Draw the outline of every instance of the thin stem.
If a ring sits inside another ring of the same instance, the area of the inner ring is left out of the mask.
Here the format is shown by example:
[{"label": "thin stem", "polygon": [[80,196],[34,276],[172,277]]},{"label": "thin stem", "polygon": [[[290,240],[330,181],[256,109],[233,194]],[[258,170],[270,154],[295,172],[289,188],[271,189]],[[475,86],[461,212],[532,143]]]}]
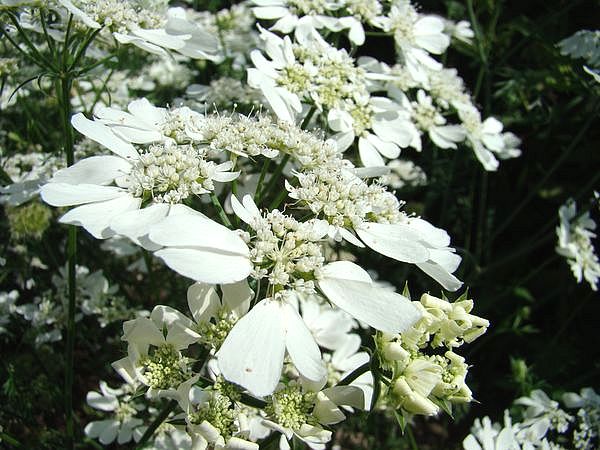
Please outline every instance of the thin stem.
[{"label": "thin stem", "polygon": [[290,158],[290,154],[285,154],[280,162],[271,176],[267,185],[265,189],[261,190],[261,199],[267,194],[271,192],[275,187],[282,173],[285,166]]},{"label": "thin stem", "polygon": [[310,121],[316,110],[316,106],[312,106],[303,120],[301,124],[300,128],[304,130],[308,125]]},{"label": "thin stem", "polygon": [[218,198],[212,191],[210,195],[211,201],[217,212],[223,224],[229,228],[233,228],[231,221],[230,221],[225,212]]},{"label": "thin stem", "polygon": [[176,400],[171,400],[161,411],[159,414],[146,430],[137,444],[136,450],[141,450],[152,436],[156,430],[164,421],[175,408],[178,404]]},{"label": "thin stem", "polygon": [[260,188],[262,188],[262,184],[264,181],[267,172],[271,162],[271,159],[266,158],[264,162],[262,167],[257,186],[255,192],[254,196],[257,203],[260,202],[260,199],[264,190]]},{"label": "thin stem", "polygon": [[371,366],[371,362],[369,361],[362,365],[357,368],[336,384],[339,386],[348,385],[355,380],[364,373],[365,373],[369,370]]}]

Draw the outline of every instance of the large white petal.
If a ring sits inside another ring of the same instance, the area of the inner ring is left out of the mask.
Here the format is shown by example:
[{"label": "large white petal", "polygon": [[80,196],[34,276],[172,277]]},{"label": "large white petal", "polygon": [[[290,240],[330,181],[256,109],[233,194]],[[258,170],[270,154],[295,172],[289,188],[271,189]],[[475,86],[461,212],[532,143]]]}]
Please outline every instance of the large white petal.
[{"label": "large white petal", "polygon": [[146,121],[127,112],[121,110],[105,107],[107,108],[101,108],[94,114],[98,119],[104,123],[116,134],[129,142],[141,144],[149,143],[159,141],[163,139],[163,135],[157,130],[155,125]]},{"label": "large white petal", "polygon": [[[113,218],[110,223],[110,227],[117,233],[128,237],[136,242],[140,242],[139,238],[147,235],[151,227],[156,224],[166,216],[169,210],[169,204],[158,203],[153,205],[121,214]],[[148,248],[156,251],[157,247]]]},{"label": "large white petal", "polygon": [[436,227],[424,219],[418,218],[411,218],[409,221],[408,226],[419,234],[422,240],[434,247],[447,247],[450,243],[450,237],[447,232],[443,229]]},{"label": "large white petal", "polygon": [[[365,281],[369,275],[364,270],[354,264],[348,272],[347,279],[345,274],[340,274],[339,265],[334,271],[326,269],[335,262],[323,268],[323,279],[318,281],[318,286],[330,301],[356,318],[365,322],[376,329],[386,332],[395,333],[401,332],[407,329],[420,318],[420,313],[407,298],[399,294],[375,287],[372,282],[360,281],[355,280],[361,271],[365,273],[359,276]],[[332,272],[337,277],[330,277]]]},{"label": "large white petal", "polygon": [[285,331],[283,325],[281,307],[280,303],[270,300],[263,300],[238,321],[228,335],[217,354],[217,358],[221,372],[227,380],[241,385],[257,396],[265,396],[273,393],[280,379],[285,351]]},{"label": "large white petal", "polygon": [[262,7],[256,7],[252,9],[255,16],[260,19],[270,19],[268,20],[277,19],[289,15],[289,12],[287,8],[280,6],[266,6]]},{"label": "large white petal", "polygon": [[59,182],[71,184],[93,184],[106,185],[111,183],[117,178],[129,173],[131,169],[131,164],[125,159],[115,156],[106,155],[104,156],[94,156],[86,158],[69,167],[57,171],[52,178],[52,182]]},{"label": "large white petal", "polygon": [[207,249],[216,249],[220,251],[241,255],[248,255],[249,251],[246,245],[239,235],[233,231],[201,215],[189,213],[190,214],[171,214],[163,220],[150,228],[149,236],[150,240],[160,245],[171,247],[201,247]]},{"label": "large white petal", "polygon": [[104,146],[119,156],[136,160],[140,157],[133,145],[119,138],[105,125],[101,123],[87,119],[81,112],[72,117],[71,123],[75,129],[87,137]]},{"label": "large white petal", "polygon": [[362,241],[368,246],[374,250],[384,255],[399,261],[411,263],[424,262],[429,259],[429,252],[425,246],[420,242],[420,235],[405,224],[393,224],[363,223],[360,227],[355,230]]},{"label": "large white petal", "polygon": [[113,199],[101,202],[96,202],[80,206],[72,209],[65,214],[60,218],[60,222],[66,224],[79,225],[83,227],[97,239],[105,239],[114,235],[115,231],[110,228],[110,224],[114,217],[124,214],[131,210],[138,210],[140,203],[140,199],[135,198],[130,195],[124,195]]},{"label": "large white petal", "polygon": [[53,206],[70,206],[102,201],[108,200],[119,197],[129,195],[124,189],[118,187],[108,186],[101,186],[93,184],[78,184],[76,185],[64,183],[48,183],[41,187],[40,195],[45,202]]},{"label": "large white petal", "polygon": [[327,373],[321,357],[321,353],[315,339],[298,313],[290,304],[286,303],[282,305],[283,320],[285,324],[286,334],[286,347],[292,361],[302,376],[312,381],[319,381],[323,380]]},{"label": "large white petal", "polygon": [[368,133],[366,138],[377,150],[380,153],[384,156],[389,159],[395,159],[399,156],[401,151],[399,147],[395,144],[391,142],[386,142],[381,139],[375,135]]},{"label": "large white petal", "polygon": [[236,313],[240,317],[246,313],[249,309],[251,300],[254,294],[254,293],[248,284],[247,280],[243,280],[232,284],[225,284],[221,286],[222,294],[222,303],[228,307],[232,311]]},{"label": "large white petal", "polygon": [[160,258],[172,269],[180,274],[190,278],[194,280],[213,284],[232,283],[246,278],[250,273],[252,269],[252,265],[247,257],[234,254],[219,252],[211,248],[164,248],[155,252],[155,255]]}]

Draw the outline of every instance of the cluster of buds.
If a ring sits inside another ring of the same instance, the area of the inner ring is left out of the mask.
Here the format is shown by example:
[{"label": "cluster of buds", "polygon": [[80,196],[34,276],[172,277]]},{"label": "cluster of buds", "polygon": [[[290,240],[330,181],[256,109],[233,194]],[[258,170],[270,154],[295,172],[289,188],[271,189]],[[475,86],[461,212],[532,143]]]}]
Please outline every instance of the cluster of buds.
[{"label": "cluster of buds", "polygon": [[436,415],[440,409],[450,410],[452,403],[463,403],[472,401],[472,393],[466,383],[468,368],[464,358],[457,354],[454,350],[466,342],[471,342],[484,333],[489,325],[487,320],[472,314],[473,301],[466,298],[467,292],[453,303],[424,293],[420,300],[412,303],[422,312],[422,318],[403,334],[378,333],[376,340],[381,367],[392,374],[386,400],[393,407],[400,410],[404,417],[412,415]]}]

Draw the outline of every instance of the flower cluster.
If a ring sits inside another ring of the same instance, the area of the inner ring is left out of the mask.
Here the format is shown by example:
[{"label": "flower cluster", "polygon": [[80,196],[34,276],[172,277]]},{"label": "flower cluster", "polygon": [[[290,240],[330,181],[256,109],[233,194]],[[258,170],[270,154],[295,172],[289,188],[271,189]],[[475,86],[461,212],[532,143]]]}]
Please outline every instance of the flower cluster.
[{"label": "flower cluster", "polygon": [[[472,402],[472,394],[466,383],[468,367],[464,359],[453,350],[465,343],[470,343],[485,332],[489,325],[488,321],[472,314],[473,301],[467,299],[465,293],[453,303],[424,293],[419,302],[412,302],[421,309],[423,317],[401,335],[381,334],[377,336],[376,342],[382,367],[392,373],[387,400],[393,407],[397,408],[406,416],[418,414],[425,415],[433,415],[438,413],[441,407],[446,409],[451,408],[452,403]],[[440,348],[447,349],[442,355],[435,350]]]},{"label": "flower cluster", "polygon": [[[508,450],[516,448],[531,449],[556,450],[566,448],[573,448],[579,450],[590,450],[597,447],[600,428],[600,398],[592,388],[583,388],[579,394],[570,392],[563,394],[562,401],[566,409],[577,409],[576,415],[568,414],[561,406],[559,402],[552,400],[543,390],[533,390],[529,396],[518,398],[514,403],[520,410],[520,416],[512,416],[507,409],[504,415],[504,425],[494,423],[487,417],[481,419],[476,419],[469,436],[463,441],[463,449],[468,450]],[[515,422],[515,417],[521,418]]]},{"label": "flower cluster", "polygon": [[588,212],[578,215],[576,203],[571,199],[559,209],[559,215],[560,223],[556,230],[558,241],[556,250],[559,255],[565,257],[577,282],[581,283],[584,278],[589,283],[592,290],[596,291],[598,288],[598,281],[600,277],[600,263],[594,249],[592,240],[597,235],[592,231],[596,229],[596,224]]}]

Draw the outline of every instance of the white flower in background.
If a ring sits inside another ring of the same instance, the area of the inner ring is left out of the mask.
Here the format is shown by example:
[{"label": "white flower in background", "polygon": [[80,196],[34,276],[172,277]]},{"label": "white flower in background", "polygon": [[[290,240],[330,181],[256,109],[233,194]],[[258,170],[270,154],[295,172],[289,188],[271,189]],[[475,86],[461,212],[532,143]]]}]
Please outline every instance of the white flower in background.
[{"label": "white flower in background", "polygon": [[503,126],[501,122],[491,116],[482,122],[480,113],[471,103],[458,108],[458,113],[467,134],[467,140],[470,144],[476,156],[486,170],[491,171],[496,171],[500,164],[494,155],[504,154],[505,144],[504,138],[502,134]]},{"label": "white flower in background", "polygon": [[93,29],[107,28],[118,42],[125,44],[131,43],[148,52],[166,56],[170,50],[175,51],[191,58],[214,59],[218,50],[217,39],[188,18],[186,10],[182,8],[168,8],[164,1],[158,0],[142,1],[138,0],[125,2],[116,0],[107,0],[101,4],[88,0],[58,0],[59,4],[63,6],[86,26]]},{"label": "white flower in background", "polygon": [[424,67],[435,70],[440,70],[443,66],[429,55],[429,53],[438,55],[443,53],[450,44],[450,39],[444,32],[444,23],[442,19],[436,16],[419,14],[409,0],[397,0],[392,3],[388,16],[379,19],[379,25],[384,31],[393,33],[396,45],[400,52],[408,69],[415,79],[423,80],[426,75]]},{"label": "white flower in background", "polygon": [[[433,143],[440,148],[446,149],[450,148],[454,149],[458,148],[456,144],[463,141],[466,137],[466,133],[463,127],[459,125],[447,125],[447,121],[435,105],[432,98],[425,93],[422,89],[417,90],[416,101],[410,101],[408,97],[401,91],[394,87],[391,87],[387,90],[391,97],[397,101],[402,107],[410,113],[410,117],[417,127],[423,133],[427,133]],[[420,134],[417,133],[410,145],[418,151],[422,149]]]},{"label": "white flower in background", "polygon": [[475,36],[474,32],[469,21],[465,20],[461,20],[457,22],[448,19],[442,18],[444,25],[444,31],[449,37],[463,42],[467,44],[472,44],[472,41]]},{"label": "white flower in background", "polygon": [[10,321],[11,316],[18,310],[15,304],[19,297],[19,291],[13,290],[9,292],[0,292],[0,334],[4,333],[7,331],[5,327]]},{"label": "white flower in background", "polygon": [[512,425],[508,410],[505,413],[505,423],[503,427],[495,423],[493,425],[489,417],[484,417],[482,420],[476,419],[471,430],[471,434],[464,439],[463,444],[464,450],[518,450],[522,448],[515,435],[516,431]]},{"label": "white flower in background", "polygon": [[573,417],[568,414],[559,407],[559,403],[550,399],[545,392],[538,390],[533,390],[529,396],[520,398],[515,401],[515,404],[527,407],[523,415],[525,419],[519,424],[520,428],[518,435],[521,439],[535,442],[545,437],[549,430],[554,430],[561,434],[566,432]]},{"label": "white flower in background", "polygon": [[162,396],[172,396],[181,384],[192,378],[190,367],[191,361],[180,353],[192,344],[198,341],[200,337],[193,329],[193,322],[182,314],[170,307],[159,305],[153,309],[150,318],[140,317],[123,323],[123,335],[122,340],[128,342],[128,356],[113,363],[113,367],[119,372],[128,383],[133,384],[140,382],[149,387],[148,393],[149,397]]},{"label": "white flower in background", "polygon": [[[327,384],[333,386],[350,374],[356,369],[370,360],[370,356],[367,352],[359,351],[361,344],[360,336],[356,334],[347,333],[342,342],[331,354],[325,354],[324,358],[326,362],[328,373],[328,377]],[[366,371],[350,383],[350,386],[355,386],[359,388],[363,391],[364,399],[364,405],[361,409],[369,410],[371,405],[374,380],[371,371]]]},{"label": "white flower in background", "polygon": [[[349,40],[356,45],[362,45],[365,40],[365,33],[361,21],[354,17],[355,13],[368,15],[372,20],[381,9],[381,5],[376,1],[369,1],[355,0],[350,2],[323,0],[252,0],[254,14],[258,19],[277,20],[269,29],[289,35],[293,30],[298,37],[311,33],[313,29],[325,29],[330,32],[348,31]],[[344,6],[353,4],[354,8],[350,7],[350,15],[344,16],[344,11],[339,12]]]},{"label": "white flower in background", "polygon": [[597,235],[592,231],[596,229],[596,224],[588,212],[578,216],[575,200],[569,199],[559,210],[560,225],[555,229],[558,237],[558,243],[556,249],[557,253],[565,257],[577,281],[581,283],[584,278],[589,283],[592,290],[596,291],[598,288],[598,281],[600,277],[600,262],[595,252],[592,240]]},{"label": "white flower in background", "polygon": [[131,441],[136,429],[143,425],[143,421],[135,415],[143,409],[143,405],[135,403],[132,399],[133,390],[126,384],[121,387],[116,389],[109,387],[105,381],[99,381],[100,392],[92,391],[88,392],[86,398],[88,405],[95,409],[113,413],[111,418],[97,421],[93,421],[87,424],[84,430],[87,437],[94,439],[98,439],[103,445],[108,445],[116,440],[121,445]]},{"label": "white flower in background", "polygon": [[186,100],[192,103],[194,108],[200,111],[209,111],[218,108],[218,110],[233,110],[239,105],[249,105],[258,109],[265,101],[263,96],[260,91],[249,86],[238,79],[226,77],[212,79],[208,85],[193,84],[188,86],[186,93]]},{"label": "white flower in background", "polygon": [[463,105],[467,105],[471,103],[471,99],[465,88],[463,79],[458,74],[457,70],[453,68],[444,68],[440,70],[427,70],[427,79],[424,87],[439,105],[447,110],[451,105],[458,109]]},{"label": "white flower in background", "polygon": [[332,307],[319,296],[314,294],[298,294],[299,304],[302,317],[306,325],[309,329],[319,346],[330,350],[334,350],[345,345],[348,335],[352,329],[356,327],[356,321],[344,311]]},{"label": "white flower in background", "polygon": [[15,206],[19,206],[35,197],[39,192],[40,188],[52,175],[57,169],[64,167],[64,163],[63,158],[59,158],[55,156],[38,152],[33,152],[24,154],[18,153],[3,160],[3,169],[12,180],[14,182],[6,186],[0,187],[0,203]]},{"label": "white flower in background", "polygon": [[411,160],[396,159],[388,162],[386,166],[390,169],[389,173],[380,177],[379,180],[384,185],[389,186],[393,189],[399,189],[406,186],[411,187],[425,186],[427,183],[427,176],[421,167],[416,165]]},{"label": "white flower in background", "polygon": [[567,408],[573,408],[577,409],[576,418],[577,428],[573,433],[573,443],[575,448],[579,450],[592,450],[598,447],[600,436],[600,396],[595,392],[593,388],[582,388],[579,394],[571,392],[563,394],[563,402]]},{"label": "white flower in background", "polygon": [[289,441],[295,436],[304,442],[313,450],[324,450],[326,443],[330,441],[332,433],[321,426],[339,423],[345,419],[345,415],[339,407],[343,405],[362,409],[364,402],[362,390],[354,386],[336,386],[323,389],[324,384],[308,385],[291,381],[286,385],[281,384],[271,396],[270,401],[265,409],[268,419],[264,421],[265,425],[282,433],[280,448],[287,449],[291,448],[284,441],[284,437]]},{"label": "white flower in background", "polygon": [[[239,399],[239,394],[232,400],[226,393],[218,388],[218,380],[214,388],[205,390],[193,385],[197,380],[196,376],[189,381],[180,386],[177,398],[184,412],[187,425],[187,430],[192,439],[192,449],[203,450],[210,447],[216,450],[258,450],[259,446],[242,438],[249,431],[245,429],[246,422],[242,412],[233,401]],[[229,391],[230,395],[235,396],[235,391]]]}]

